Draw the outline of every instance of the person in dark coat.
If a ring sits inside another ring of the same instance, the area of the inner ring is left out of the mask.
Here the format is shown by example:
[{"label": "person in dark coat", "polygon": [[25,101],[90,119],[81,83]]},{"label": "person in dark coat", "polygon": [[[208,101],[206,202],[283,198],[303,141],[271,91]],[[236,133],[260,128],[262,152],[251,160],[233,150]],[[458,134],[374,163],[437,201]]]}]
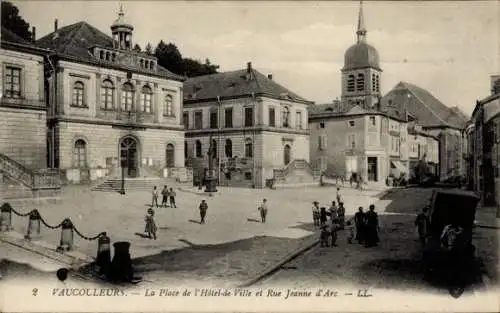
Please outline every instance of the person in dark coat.
[{"label": "person in dark coat", "polygon": [[415,221],[415,225],[417,228],[419,239],[423,245],[426,243],[426,235],[429,224],[429,219],[427,213],[428,210],[427,207],[424,207],[421,213],[418,214]]},{"label": "person in dark coat", "polygon": [[345,210],[343,202],[339,202],[338,213],[339,229],[342,230],[344,229],[345,225]]},{"label": "person in dark coat", "polygon": [[327,214],[326,209],[325,207],[321,207],[320,212],[320,223],[321,225],[325,225],[327,221]]},{"label": "person in dark coat", "polygon": [[379,228],[378,215],[375,211],[375,207],[374,205],[370,205],[369,210],[366,214],[365,231],[365,247],[371,247],[376,246],[379,242],[378,230]]},{"label": "person in dark coat", "polygon": [[153,238],[155,240],[157,239],[156,234],[157,228],[156,224],[154,220],[154,210],[151,208],[149,208],[145,217],[145,232],[148,236],[149,240]]},{"label": "person in dark coat", "polygon": [[364,234],[365,218],[365,214],[363,211],[363,207],[360,206],[354,216],[354,221],[356,230],[356,234],[355,239],[359,242],[357,243],[363,244],[364,242]]},{"label": "person in dark coat", "polygon": [[206,213],[208,209],[208,205],[205,200],[202,200],[202,201],[199,206],[200,214],[200,219],[201,217],[200,224],[205,224],[205,221]]}]

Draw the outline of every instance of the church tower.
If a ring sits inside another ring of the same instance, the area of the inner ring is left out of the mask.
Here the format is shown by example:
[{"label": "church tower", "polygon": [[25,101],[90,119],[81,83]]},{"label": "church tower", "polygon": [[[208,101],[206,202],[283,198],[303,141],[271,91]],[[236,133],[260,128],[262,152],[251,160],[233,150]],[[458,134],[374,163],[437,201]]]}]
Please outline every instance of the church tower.
[{"label": "church tower", "polygon": [[132,40],[132,36],[134,28],[131,24],[127,22],[124,16],[123,8],[124,7],[120,6],[120,11],[117,18],[111,26],[112,35],[113,37],[113,42],[114,48],[122,50],[132,50],[133,45]]},{"label": "church tower", "polygon": [[358,105],[367,110],[378,110],[379,100],[381,98],[380,87],[380,81],[382,70],[379,65],[379,56],[377,50],[366,42],[366,37],[367,31],[365,26],[362,1],[361,0],[359,12],[357,30],[357,42],[346,50],[344,57],[344,66],[341,71],[342,73],[342,89],[341,98],[342,104],[347,106]]}]

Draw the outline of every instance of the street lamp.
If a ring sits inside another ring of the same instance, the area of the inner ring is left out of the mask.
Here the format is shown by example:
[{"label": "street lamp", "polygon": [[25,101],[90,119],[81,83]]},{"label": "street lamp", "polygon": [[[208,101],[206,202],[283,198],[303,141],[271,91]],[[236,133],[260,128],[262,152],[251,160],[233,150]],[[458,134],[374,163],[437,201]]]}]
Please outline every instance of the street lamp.
[{"label": "street lamp", "polygon": [[[121,150],[120,150],[121,162],[121,188],[119,192],[121,195],[125,195],[125,172],[126,160],[126,156],[123,155]],[[130,124],[131,116],[131,111],[129,110],[127,111],[128,115],[128,121]],[[121,149],[121,147],[119,148]]]}]

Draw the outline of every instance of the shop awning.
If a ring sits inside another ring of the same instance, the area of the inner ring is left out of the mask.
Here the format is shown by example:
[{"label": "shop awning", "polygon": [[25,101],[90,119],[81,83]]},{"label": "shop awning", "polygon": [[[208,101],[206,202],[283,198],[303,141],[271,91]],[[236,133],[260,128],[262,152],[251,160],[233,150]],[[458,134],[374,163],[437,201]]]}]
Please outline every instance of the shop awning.
[{"label": "shop awning", "polygon": [[399,161],[391,161],[392,164],[394,168],[395,168],[400,172],[405,172],[405,173],[407,172],[407,168]]}]

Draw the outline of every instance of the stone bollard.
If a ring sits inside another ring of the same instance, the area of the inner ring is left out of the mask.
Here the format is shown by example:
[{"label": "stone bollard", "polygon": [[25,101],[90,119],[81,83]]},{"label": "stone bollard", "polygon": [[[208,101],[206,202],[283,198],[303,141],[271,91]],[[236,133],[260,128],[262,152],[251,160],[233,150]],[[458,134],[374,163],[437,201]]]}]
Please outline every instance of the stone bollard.
[{"label": "stone bollard", "polygon": [[27,233],[24,238],[29,240],[38,238],[40,236],[41,218],[40,214],[37,209],[30,211],[28,226]]},{"label": "stone bollard", "polygon": [[57,247],[57,251],[68,251],[72,249],[73,245],[74,236],[73,231],[73,225],[72,221],[68,218],[66,218],[62,223],[61,235],[60,244],[58,248]]},{"label": "stone bollard", "polygon": [[0,231],[10,231],[12,228],[12,208],[10,204],[9,203],[5,203],[1,206],[0,211]]},{"label": "stone bollard", "polygon": [[130,248],[130,242],[117,242],[113,244],[114,248],[114,256],[111,265],[109,279],[113,281],[120,282],[131,282],[133,278],[133,271],[131,258],[129,250]]},{"label": "stone bollard", "polygon": [[106,235],[105,231],[98,239],[98,247],[97,252],[96,263],[99,267],[99,274],[108,276],[111,263],[110,238]]}]

